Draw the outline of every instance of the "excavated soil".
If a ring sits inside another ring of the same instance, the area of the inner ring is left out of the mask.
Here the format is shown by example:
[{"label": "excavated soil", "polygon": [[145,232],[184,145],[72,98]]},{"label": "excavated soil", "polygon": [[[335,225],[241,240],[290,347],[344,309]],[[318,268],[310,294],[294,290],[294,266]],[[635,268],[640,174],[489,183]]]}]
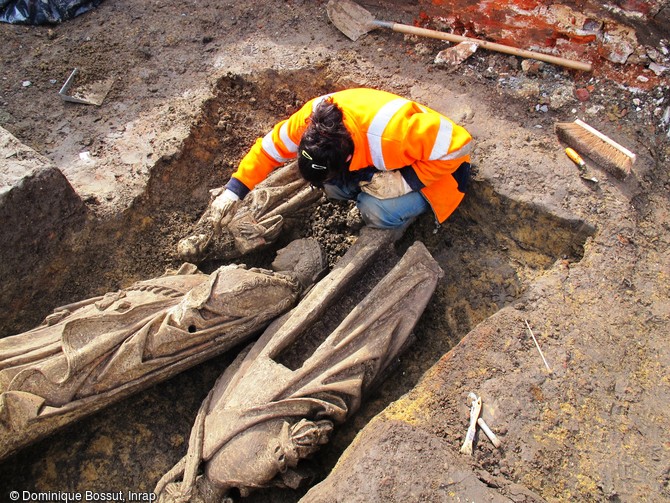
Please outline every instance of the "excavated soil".
[{"label": "excavated soil", "polygon": [[[3,279],[2,336],[30,329],[57,306],[113,290],[179,265],[175,244],[188,233],[207,204],[210,189],[223,185],[254,140],[313,96],[353,86],[373,86],[418,100],[464,124],[476,139],[474,180],[463,204],[444,226],[437,226],[430,215],[421,216],[363,281],[372,285],[415,240],[424,242],[445,273],[415,330],[416,341],[355,416],[311,462],[315,480],[301,490],[263,490],[248,501],[298,501],[320,480],[304,501],[444,501],[501,497],[514,501],[664,501],[670,498],[670,447],[666,433],[670,387],[668,376],[669,291],[668,212],[668,83],[661,79],[625,81],[643,70],[585,74],[546,65],[533,72],[522,72],[519,58],[481,51],[453,70],[432,63],[444,43],[378,31],[352,43],[327,21],[324,2],[107,2],[91,12],[60,25],[36,27],[1,25],[0,125],[59,169],[85,203],[85,217],[42,256],[21,247],[1,259],[17,272]],[[0,465],[2,499],[12,491],[150,491],[162,474],[183,456],[198,405],[235,354],[227,354],[173,378],[21,451]],[[633,175],[622,181],[595,167],[598,184],[581,179],[554,136],[554,123],[580,117],[599,127],[639,154]],[[267,267],[276,249],[294,237],[315,236],[323,243],[332,266],[354,240],[358,231],[347,221],[351,204],[321,201],[290,221],[289,230],[274,247],[241,259],[249,265]],[[472,458],[457,454],[468,424],[467,392],[480,392],[488,406],[484,415],[503,440],[503,449],[494,449],[480,433]],[[56,92],[76,66],[82,83],[112,78],[115,82],[101,107],[62,102]],[[395,20],[412,24],[420,12],[416,2],[364,2],[371,11],[393,13]],[[470,494],[456,483],[448,465],[483,486]],[[538,338],[553,371],[546,371],[525,323]],[[332,316],[343,317],[359,296],[354,293]],[[589,101],[577,100],[575,89],[590,87]],[[662,34],[647,30],[647,43],[660,42]],[[222,264],[208,261],[198,266],[207,273]]]}]

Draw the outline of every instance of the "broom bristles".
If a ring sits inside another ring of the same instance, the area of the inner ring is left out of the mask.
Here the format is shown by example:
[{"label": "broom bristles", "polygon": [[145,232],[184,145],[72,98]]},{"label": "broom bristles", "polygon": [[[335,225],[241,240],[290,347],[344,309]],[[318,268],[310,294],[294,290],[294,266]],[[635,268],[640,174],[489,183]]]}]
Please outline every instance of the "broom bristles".
[{"label": "broom bristles", "polygon": [[576,122],[557,123],[554,130],[561,141],[567,144],[605,169],[619,179],[623,179],[630,174],[636,155],[611,139],[577,118]]}]

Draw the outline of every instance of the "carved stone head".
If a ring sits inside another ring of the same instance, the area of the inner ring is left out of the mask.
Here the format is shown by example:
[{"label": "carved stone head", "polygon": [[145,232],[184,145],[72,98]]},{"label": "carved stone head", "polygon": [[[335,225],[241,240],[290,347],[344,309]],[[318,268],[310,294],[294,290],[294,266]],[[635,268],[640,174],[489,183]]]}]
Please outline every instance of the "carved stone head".
[{"label": "carved stone head", "polygon": [[210,483],[222,488],[238,488],[243,496],[247,496],[252,489],[271,487],[297,487],[301,478],[294,470],[298,466],[298,462],[312,454],[329,441],[329,436],[333,428],[333,423],[327,420],[311,421],[303,419],[293,425],[283,419],[278,419],[244,431],[230,441],[213,456],[206,466],[205,474]]},{"label": "carved stone head", "polygon": [[326,256],[319,243],[314,239],[301,239],[292,242],[278,253],[273,267],[276,272],[237,265],[223,266],[209,276],[208,280],[190,290],[179,303],[170,309],[157,330],[149,332],[144,355],[163,356],[218,336],[223,326],[230,333],[241,327],[249,328],[257,320],[258,327],[285,311],[309,286],[313,285],[326,268]]},{"label": "carved stone head", "polygon": [[327,257],[320,244],[314,238],[306,238],[293,241],[284,248],[279,250],[272,264],[273,271],[287,273],[298,280],[303,287],[315,284],[317,279],[325,270],[327,266]]},{"label": "carved stone head", "polygon": [[310,421],[304,418],[292,424],[281,417],[259,424],[241,432],[226,443],[210,458],[205,466],[204,474],[198,477],[192,487],[185,488],[178,483],[169,483],[158,499],[160,503],[202,503],[227,502],[226,493],[232,488],[237,488],[243,497],[249,496],[253,490],[271,487],[281,487],[298,488],[305,478],[296,469],[300,461],[308,457],[329,441],[329,437],[335,425],[329,420]]}]

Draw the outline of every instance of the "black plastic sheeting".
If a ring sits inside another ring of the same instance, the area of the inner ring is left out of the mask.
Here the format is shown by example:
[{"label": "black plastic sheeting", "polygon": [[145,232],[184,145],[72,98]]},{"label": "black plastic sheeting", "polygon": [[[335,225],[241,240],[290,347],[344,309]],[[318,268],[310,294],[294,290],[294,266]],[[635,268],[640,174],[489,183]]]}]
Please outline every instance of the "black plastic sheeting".
[{"label": "black plastic sheeting", "polygon": [[54,24],[69,20],[98,6],[104,0],[0,0],[0,22],[15,24],[26,24],[31,25],[50,24]]}]

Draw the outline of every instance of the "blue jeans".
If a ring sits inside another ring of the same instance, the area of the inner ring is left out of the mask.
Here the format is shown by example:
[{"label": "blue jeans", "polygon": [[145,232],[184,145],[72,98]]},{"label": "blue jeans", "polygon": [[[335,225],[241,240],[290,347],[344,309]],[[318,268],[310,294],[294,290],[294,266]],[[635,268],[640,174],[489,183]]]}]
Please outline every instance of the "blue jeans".
[{"label": "blue jeans", "polygon": [[416,217],[430,209],[430,205],[420,192],[411,192],[399,197],[387,199],[379,199],[361,191],[357,180],[347,181],[338,180],[334,183],[324,183],[324,190],[328,198],[338,200],[354,200],[364,221],[369,227],[385,229],[404,227],[410,224]]}]

